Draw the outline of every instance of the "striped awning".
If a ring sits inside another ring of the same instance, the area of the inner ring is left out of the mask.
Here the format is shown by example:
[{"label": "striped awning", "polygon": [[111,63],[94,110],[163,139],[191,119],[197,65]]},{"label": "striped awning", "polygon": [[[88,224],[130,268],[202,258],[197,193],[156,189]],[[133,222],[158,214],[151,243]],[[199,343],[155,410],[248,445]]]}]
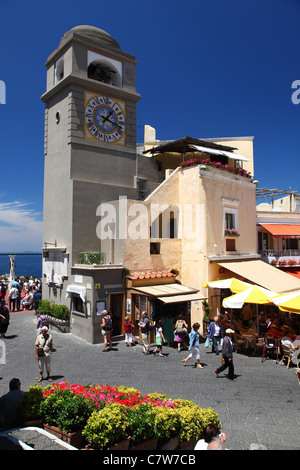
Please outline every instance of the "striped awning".
[{"label": "striped awning", "polygon": [[259,224],[264,228],[268,231],[268,232],[272,234],[273,238],[300,238],[300,225],[278,224]]},{"label": "striped awning", "polygon": [[197,293],[193,293],[195,294],[188,294],[171,296],[163,297],[158,297],[158,299],[167,304],[171,303],[186,302],[199,300],[203,300],[206,298],[205,297]]},{"label": "striped awning", "polygon": [[192,288],[182,285],[178,283],[174,283],[170,284],[165,284],[142,286],[136,287],[132,287],[132,289],[140,293],[140,294],[158,298],[160,300],[165,303],[186,302],[196,300],[202,300],[206,298],[200,294],[198,289]]}]

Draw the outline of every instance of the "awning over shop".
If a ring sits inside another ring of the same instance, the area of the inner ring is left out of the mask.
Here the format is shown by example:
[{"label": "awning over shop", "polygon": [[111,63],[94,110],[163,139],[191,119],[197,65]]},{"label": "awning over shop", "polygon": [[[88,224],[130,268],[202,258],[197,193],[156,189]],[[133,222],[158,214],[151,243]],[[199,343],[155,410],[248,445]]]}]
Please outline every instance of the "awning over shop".
[{"label": "awning over shop", "polygon": [[193,294],[187,294],[171,296],[162,297],[158,297],[158,299],[167,304],[172,303],[185,302],[199,300],[203,300],[206,298],[200,294],[196,293]]},{"label": "awning over shop", "polygon": [[219,150],[202,146],[194,145],[189,146],[193,148],[194,148],[198,151],[212,154],[216,155],[220,155],[225,156],[232,159],[240,161],[251,161],[245,157],[241,155],[236,153],[230,152],[223,150]]},{"label": "awning over shop", "polygon": [[276,224],[259,224],[264,228],[268,231],[268,232],[272,234],[273,238],[300,238],[300,225],[277,224]]},{"label": "awning over shop", "polygon": [[81,286],[73,285],[69,285],[66,290],[66,298],[70,297],[71,294],[78,294],[84,303],[85,301],[86,303],[86,288]]},{"label": "awning over shop", "polygon": [[260,260],[249,260],[247,261],[228,261],[218,262],[219,265],[240,276],[244,279],[266,288],[274,292],[281,293],[297,290],[300,290],[300,280],[295,277],[280,270]]},{"label": "awning over shop", "polygon": [[195,289],[176,283],[170,284],[165,284],[146,286],[134,287],[131,289],[138,292],[142,295],[146,295],[151,296],[157,298],[165,303],[182,302],[196,300],[203,300],[205,297],[202,296],[197,289]]}]

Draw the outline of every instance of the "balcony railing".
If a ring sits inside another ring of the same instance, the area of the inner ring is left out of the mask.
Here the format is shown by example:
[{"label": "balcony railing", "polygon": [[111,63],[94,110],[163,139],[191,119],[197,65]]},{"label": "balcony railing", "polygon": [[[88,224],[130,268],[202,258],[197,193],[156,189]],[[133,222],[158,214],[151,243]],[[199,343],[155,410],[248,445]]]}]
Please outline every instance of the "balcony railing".
[{"label": "balcony railing", "polygon": [[276,250],[269,249],[265,250],[262,250],[258,252],[263,256],[269,257],[273,257],[277,259],[281,257],[300,257],[300,250],[296,249]]},{"label": "balcony railing", "polygon": [[292,249],[286,250],[265,250],[260,252],[263,261],[267,262],[275,267],[283,268],[285,267],[300,266],[300,250]]}]

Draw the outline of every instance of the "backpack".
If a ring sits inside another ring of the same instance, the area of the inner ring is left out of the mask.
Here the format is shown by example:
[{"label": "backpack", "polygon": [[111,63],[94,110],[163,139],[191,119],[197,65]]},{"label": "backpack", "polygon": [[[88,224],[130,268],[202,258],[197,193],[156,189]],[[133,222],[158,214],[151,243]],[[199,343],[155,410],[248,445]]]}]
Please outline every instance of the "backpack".
[{"label": "backpack", "polygon": [[178,321],[177,327],[176,329],[176,333],[182,333],[184,330],[183,321]]},{"label": "backpack", "polygon": [[42,327],[45,326],[48,328],[49,328],[49,323],[47,318],[45,316],[42,320]]},{"label": "backpack", "polygon": [[107,317],[109,318],[105,318],[105,330],[109,331],[112,330],[112,320],[110,316]]}]

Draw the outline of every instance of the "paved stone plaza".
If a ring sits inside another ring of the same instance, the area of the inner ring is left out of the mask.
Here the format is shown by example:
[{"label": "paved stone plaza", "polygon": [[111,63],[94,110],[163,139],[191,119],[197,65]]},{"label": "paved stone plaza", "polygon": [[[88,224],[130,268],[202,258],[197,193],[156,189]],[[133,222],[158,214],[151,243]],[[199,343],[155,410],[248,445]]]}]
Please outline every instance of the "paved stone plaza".
[{"label": "paved stone plaza", "polygon": [[[123,341],[114,343],[113,351],[103,352],[103,344],[92,345],[74,335],[51,331],[54,339],[54,350],[52,358],[52,376],[54,381],[66,381],[70,383],[124,385],[134,387],[144,394],[155,392],[163,393],[172,398],[180,397],[191,400],[205,408],[211,407],[218,413],[222,426],[222,430],[227,436],[226,446],[232,450],[247,450],[251,443],[262,443],[270,450],[300,450],[299,428],[300,424],[300,386],[297,379],[294,365],[289,369],[276,363],[276,360],[268,359],[262,363],[261,357],[254,357],[241,354],[234,354],[234,362],[237,381],[233,382],[225,377],[225,371],[217,380],[214,371],[222,360],[201,344],[201,362],[204,369],[196,369],[190,360],[185,368],[180,361],[188,355],[186,351],[179,353],[173,348],[163,347],[164,357],[144,356],[140,345],[127,349]],[[19,377],[24,391],[34,384],[38,374],[34,343],[36,335],[35,324],[35,316],[33,312],[19,312],[11,315],[10,323],[4,343],[6,347],[6,364],[0,364],[0,396],[7,392],[10,378]],[[45,386],[49,383],[45,379],[40,385]]]}]

